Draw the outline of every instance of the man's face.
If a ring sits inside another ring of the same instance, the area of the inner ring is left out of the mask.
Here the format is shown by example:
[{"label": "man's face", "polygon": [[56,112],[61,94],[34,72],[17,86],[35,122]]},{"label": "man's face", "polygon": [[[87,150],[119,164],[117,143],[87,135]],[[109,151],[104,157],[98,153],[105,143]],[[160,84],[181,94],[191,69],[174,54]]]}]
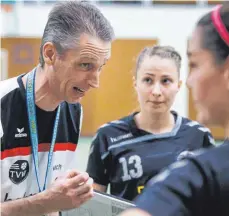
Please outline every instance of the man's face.
[{"label": "man's face", "polygon": [[101,73],[102,68],[106,63],[110,57],[111,49],[111,42],[104,42],[97,38],[85,34],[81,35],[77,49],[72,49],[67,51],[62,55],[58,55],[55,48],[52,44],[44,45],[44,57],[46,65],[49,69],[47,71],[47,76],[49,81],[49,85],[52,92],[56,97],[69,103],[78,103],[85,94],[90,88],[99,88],[99,77]]}]

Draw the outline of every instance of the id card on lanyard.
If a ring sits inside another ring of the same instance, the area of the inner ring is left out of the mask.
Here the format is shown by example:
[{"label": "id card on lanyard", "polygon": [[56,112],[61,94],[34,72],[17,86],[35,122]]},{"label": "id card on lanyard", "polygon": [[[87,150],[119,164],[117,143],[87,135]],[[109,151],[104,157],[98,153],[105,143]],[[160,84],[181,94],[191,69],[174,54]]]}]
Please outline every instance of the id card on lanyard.
[{"label": "id card on lanyard", "polygon": [[47,166],[45,175],[44,184],[42,188],[41,185],[39,172],[39,168],[38,147],[38,140],[37,121],[36,117],[35,96],[35,85],[36,67],[33,71],[28,74],[26,88],[26,99],[27,111],[29,123],[29,127],[31,140],[32,152],[33,159],[35,170],[36,178],[39,190],[39,192],[41,192],[46,189],[48,174],[52,162],[52,158],[56,139],[60,114],[60,109],[61,105],[58,106],[58,108],[55,120],[50,148],[48,156]]}]

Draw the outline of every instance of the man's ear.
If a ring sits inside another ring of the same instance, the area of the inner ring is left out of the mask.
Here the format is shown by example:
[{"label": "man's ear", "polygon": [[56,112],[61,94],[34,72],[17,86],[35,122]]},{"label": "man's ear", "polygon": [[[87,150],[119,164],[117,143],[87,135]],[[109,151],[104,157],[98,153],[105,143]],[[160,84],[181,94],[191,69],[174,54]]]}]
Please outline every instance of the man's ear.
[{"label": "man's ear", "polygon": [[43,57],[45,64],[49,65],[53,65],[56,59],[57,53],[56,49],[53,43],[49,42],[48,42],[44,44],[43,49]]}]

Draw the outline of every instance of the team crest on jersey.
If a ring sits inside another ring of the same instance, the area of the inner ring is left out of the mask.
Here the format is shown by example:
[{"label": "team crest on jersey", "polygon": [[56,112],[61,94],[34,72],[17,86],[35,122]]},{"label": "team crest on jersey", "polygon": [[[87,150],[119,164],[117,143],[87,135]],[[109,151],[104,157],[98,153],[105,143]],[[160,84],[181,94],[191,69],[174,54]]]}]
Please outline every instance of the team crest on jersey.
[{"label": "team crest on jersey", "polygon": [[24,160],[19,160],[17,161],[13,164],[11,166],[9,170],[9,177],[11,181],[15,184],[19,184],[24,181],[27,177],[29,172],[29,165],[28,161]]}]

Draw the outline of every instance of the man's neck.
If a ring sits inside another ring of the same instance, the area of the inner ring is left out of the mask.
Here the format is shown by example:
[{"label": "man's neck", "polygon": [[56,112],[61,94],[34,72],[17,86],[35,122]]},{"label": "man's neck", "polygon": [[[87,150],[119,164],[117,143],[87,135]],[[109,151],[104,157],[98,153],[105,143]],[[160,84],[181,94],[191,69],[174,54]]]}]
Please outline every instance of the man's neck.
[{"label": "man's neck", "polygon": [[171,112],[160,114],[151,115],[147,113],[141,112],[138,114],[137,114],[135,119],[138,127],[144,130],[153,133],[157,133],[155,134],[169,132],[174,128],[175,122],[173,114]]},{"label": "man's neck", "polygon": [[[35,85],[35,104],[40,108],[46,111],[54,111],[58,106],[61,102],[52,92],[49,85],[49,82],[45,72],[39,65],[36,70]],[[23,83],[26,89],[26,84],[28,75],[25,75],[22,79]]]}]

